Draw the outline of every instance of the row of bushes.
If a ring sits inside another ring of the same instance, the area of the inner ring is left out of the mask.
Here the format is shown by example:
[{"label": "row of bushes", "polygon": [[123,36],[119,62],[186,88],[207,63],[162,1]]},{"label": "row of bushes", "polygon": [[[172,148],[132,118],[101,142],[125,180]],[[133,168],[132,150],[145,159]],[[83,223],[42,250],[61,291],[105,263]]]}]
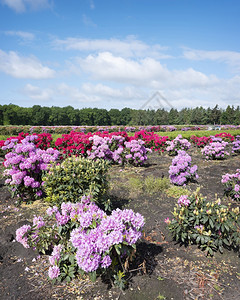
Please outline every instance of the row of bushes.
[{"label": "row of bushes", "polygon": [[[0,135],[17,135],[22,132],[27,133],[27,132],[40,134],[39,133],[64,134],[72,132],[70,131],[84,132],[84,133],[101,131],[116,132],[121,131],[134,132],[142,130],[153,132],[172,132],[179,131],[183,132],[194,131],[210,131],[216,127],[209,127],[206,125],[200,125],[194,126],[190,125],[186,127],[185,125],[175,125],[177,126],[169,125],[145,126],[120,126],[122,125],[116,126],[27,126],[29,125],[21,126],[14,126],[10,125],[4,126],[0,125]],[[223,125],[218,127],[217,131],[222,130],[240,130],[240,126],[230,125]]]}]

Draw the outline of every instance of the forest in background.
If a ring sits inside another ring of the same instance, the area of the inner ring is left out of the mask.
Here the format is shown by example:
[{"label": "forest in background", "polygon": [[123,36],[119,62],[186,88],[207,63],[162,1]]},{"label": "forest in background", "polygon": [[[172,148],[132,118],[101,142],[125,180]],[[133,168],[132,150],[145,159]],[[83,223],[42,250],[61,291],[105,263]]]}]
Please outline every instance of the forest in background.
[{"label": "forest in background", "polygon": [[225,124],[240,125],[240,107],[229,106],[225,109],[219,108],[217,104],[214,108],[208,108],[206,109],[202,107],[190,108],[184,108],[178,111],[179,110],[173,108],[169,111],[164,109],[150,110],[139,110],[127,108],[120,109],[111,109],[109,110],[97,108],[88,108],[76,109],[71,106],[61,107],[51,106],[53,107],[48,107],[37,105],[30,107],[22,107],[12,104],[7,105],[0,105],[0,125],[30,125],[55,126],[59,125],[94,126],[123,125],[195,125],[199,124],[203,125],[210,124]]}]

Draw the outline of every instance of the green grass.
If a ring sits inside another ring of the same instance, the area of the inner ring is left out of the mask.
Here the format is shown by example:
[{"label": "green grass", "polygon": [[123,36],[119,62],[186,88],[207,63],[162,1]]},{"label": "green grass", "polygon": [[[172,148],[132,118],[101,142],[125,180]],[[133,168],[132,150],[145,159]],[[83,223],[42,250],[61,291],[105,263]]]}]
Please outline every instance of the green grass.
[{"label": "green grass", "polygon": [[191,136],[194,135],[198,137],[202,137],[204,136],[208,137],[209,136],[214,135],[225,132],[228,133],[229,133],[234,136],[239,135],[240,135],[240,129],[235,129],[237,130],[210,130],[188,131],[182,131],[164,132],[160,132],[156,133],[159,134],[161,136],[167,136],[171,139],[172,139],[176,138],[178,134],[180,134],[184,137],[182,138],[190,139]]},{"label": "green grass", "polygon": [[168,189],[170,187],[170,183],[168,178],[161,178],[150,175],[151,176],[147,176],[144,180],[142,177],[130,177],[128,180],[128,186],[130,191],[135,194],[144,193],[152,195],[163,191]]}]

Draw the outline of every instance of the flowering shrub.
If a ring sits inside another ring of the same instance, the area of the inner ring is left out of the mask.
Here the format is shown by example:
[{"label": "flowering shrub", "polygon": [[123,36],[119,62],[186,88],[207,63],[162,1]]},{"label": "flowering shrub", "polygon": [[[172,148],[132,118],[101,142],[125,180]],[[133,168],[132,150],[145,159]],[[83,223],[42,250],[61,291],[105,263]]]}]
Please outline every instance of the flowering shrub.
[{"label": "flowering shrub", "polygon": [[5,183],[9,188],[13,195],[13,196],[17,196],[22,200],[28,196],[32,199],[33,198],[39,198],[42,194],[42,172],[48,169],[50,163],[56,161],[59,155],[58,151],[51,148],[44,150],[37,148],[33,141],[37,139],[37,135],[31,135],[33,136],[28,136],[21,141],[21,143],[18,143],[18,139],[13,139],[6,142],[2,148],[5,150],[11,151],[6,154],[4,164],[5,169],[3,174],[6,178]]},{"label": "flowering shrub", "polygon": [[232,142],[235,140],[234,136],[229,133],[223,132],[222,133],[216,134],[215,133],[215,137],[219,137],[223,140],[225,141]]},{"label": "flowering shrub", "polygon": [[126,139],[121,135],[116,136],[114,135],[106,136],[102,137],[97,135],[95,135],[89,138],[93,143],[92,150],[88,152],[89,158],[95,159],[96,158],[102,158],[116,164],[121,164],[128,163],[137,166],[142,165],[147,159],[147,152],[152,151],[144,146],[144,141],[140,140],[136,140],[132,139],[133,140]]},{"label": "flowering shrub", "polygon": [[148,132],[144,130],[143,130],[136,132],[133,138],[136,139],[140,139],[144,141],[146,146],[152,150],[162,152],[166,151],[165,150],[167,145],[166,143],[169,138],[167,137],[169,136],[158,136],[160,135],[153,133],[155,132]]},{"label": "flowering shrub", "polygon": [[179,150],[177,156],[172,160],[172,164],[169,169],[169,176],[171,183],[180,186],[185,184],[189,181],[193,180],[198,179],[197,169],[197,165],[191,166],[191,156],[186,153],[185,151],[181,150]]},{"label": "flowering shrub", "polygon": [[195,145],[200,148],[202,148],[209,144],[211,141],[212,143],[212,141],[211,137],[207,137],[203,136],[204,137],[198,137],[193,135],[193,136],[190,137],[191,142]]},{"label": "flowering shrub", "polygon": [[239,152],[240,154],[240,140],[239,136],[236,136],[236,140],[232,143],[232,153],[238,154]]},{"label": "flowering shrub", "polygon": [[213,251],[223,251],[223,247],[231,248],[238,248],[240,240],[240,235],[239,231],[240,227],[240,216],[239,207],[234,209],[229,206],[222,205],[220,199],[219,199],[214,202],[208,202],[200,195],[196,194],[191,196],[181,196],[178,201],[173,213],[174,218],[171,221],[168,217],[165,221],[174,239],[182,243],[189,244],[198,244],[202,250],[206,250],[211,255],[213,255]]},{"label": "flowering shrub", "polygon": [[[42,133],[38,134],[34,133],[33,135],[37,137],[31,141],[37,146],[35,147],[46,150],[51,147],[52,143],[52,138],[51,134],[46,133]],[[29,133],[26,133],[22,132],[17,135],[19,136],[12,136],[8,138],[5,140],[0,140],[0,148],[2,148],[4,146],[9,146],[5,148],[5,153],[11,151],[11,141],[14,140],[14,143],[21,143],[22,140],[28,136],[29,136]]]},{"label": "flowering shrub", "polygon": [[201,151],[201,152],[205,157],[208,160],[213,160],[222,159],[229,155],[229,152],[226,151],[226,147],[228,144],[228,142],[220,141],[214,141],[208,145],[205,146]]},{"label": "flowering shrub", "polygon": [[102,195],[106,192],[108,187],[107,174],[108,169],[109,165],[106,161],[98,159],[96,160],[88,159],[81,157],[76,157],[72,156],[67,158],[60,164],[56,163],[52,164],[48,171],[43,178],[44,184],[43,186],[46,194],[46,201],[54,205],[60,206],[64,202],[68,201],[73,202],[78,202],[80,197],[84,195],[91,195],[97,203]]},{"label": "flowering shrub", "polygon": [[125,147],[123,153],[124,154],[123,158],[127,163],[132,164],[136,166],[142,165],[147,159],[147,152],[151,152],[151,149],[145,147],[144,144],[145,144],[144,141],[140,140],[132,140],[128,142],[126,141],[125,140],[124,145]]},{"label": "flowering shrub", "polygon": [[[143,216],[128,209],[122,210],[118,209],[113,211],[111,215],[106,215],[95,203],[91,202],[89,197],[82,197],[80,202],[74,204],[69,202],[61,204],[61,210],[54,206],[47,209],[47,214],[45,218],[39,217],[35,217],[33,226],[25,225],[16,230],[16,240],[22,244],[25,248],[33,247],[41,252],[45,252],[53,247],[51,255],[49,259],[50,266],[48,272],[49,278],[54,279],[70,281],[77,273],[87,273],[94,279],[99,275],[105,271],[116,273],[119,269],[124,268],[124,262],[128,262],[128,258],[135,251],[136,243],[142,236],[142,229],[144,225],[144,220]],[[47,242],[43,240],[44,235],[48,237]]]},{"label": "flowering shrub", "polygon": [[228,174],[228,173],[222,176],[222,180],[221,181],[224,185],[224,191],[225,195],[230,197],[231,199],[240,201],[240,169],[237,169],[235,174]]},{"label": "flowering shrub", "polygon": [[82,132],[77,132],[71,131],[70,134],[64,134],[63,133],[62,138],[58,138],[55,143],[56,148],[62,153],[64,157],[67,157],[73,155],[79,156],[80,155],[86,157],[87,155],[87,150],[91,149],[92,144],[88,137],[92,136],[92,134],[90,133],[86,134]]},{"label": "flowering shrub", "polygon": [[168,141],[166,142],[168,145],[166,149],[167,150],[169,155],[173,156],[178,154],[178,150],[187,150],[191,147],[191,143],[186,139],[183,139],[181,134],[179,134],[176,138],[171,141]]},{"label": "flowering shrub", "polygon": [[105,136],[103,137],[96,135],[93,136],[88,139],[93,142],[92,143],[92,147],[91,151],[88,151],[88,157],[92,159],[101,158],[117,164],[119,164],[123,163],[122,154],[124,149],[124,145],[123,144],[125,140],[125,138],[119,135],[120,136]]}]

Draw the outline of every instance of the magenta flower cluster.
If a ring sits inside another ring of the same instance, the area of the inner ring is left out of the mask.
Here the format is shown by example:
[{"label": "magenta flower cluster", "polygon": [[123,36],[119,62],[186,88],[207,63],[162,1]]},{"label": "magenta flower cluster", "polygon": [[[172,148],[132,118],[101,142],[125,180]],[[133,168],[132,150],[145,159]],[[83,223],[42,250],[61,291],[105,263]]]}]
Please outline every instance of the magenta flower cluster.
[{"label": "magenta flower cluster", "polygon": [[220,139],[221,140],[215,141],[205,146],[201,151],[201,152],[205,157],[208,160],[213,160],[222,159],[230,154],[226,150],[226,148],[228,144],[228,142],[226,142]]},{"label": "magenta flower cluster", "polygon": [[178,201],[178,205],[181,207],[185,207],[189,206],[190,202],[192,202],[188,199],[188,195],[183,195],[179,197]]},{"label": "magenta flower cluster", "polygon": [[178,150],[182,150],[186,151],[191,147],[191,143],[186,139],[183,139],[182,135],[180,133],[176,138],[171,141],[167,141],[166,144],[168,145],[166,149],[167,150],[169,155],[174,156],[178,154]]},{"label": "magenta flower cluster", "polygon": [[21,143],[17,143],[12,141],[6,141],[5,146],[2,147],[3,151],[8,149],[10,151],[5,156],[4,166],[5,168],[3,175],[8,178],[5,181],[5,183],[15,195],[22,198],[28,195],[38,198],[42,195],[42,181],[41,177],[43,171],[48,169],[49,163],[56,161],[59,155],[58,151],[51,148],[44,150],[37,148],[33,141],[38,136],[34,135],[35,136],[28,136],[21,141]]},{"label": "magenta flower cluster", "polygon": [[231,174],[228,173],[222,176],[222,180],[221,181],[224,185],[224,191],[227,196],[234,200],[240,200],[240,169],[237,169],[236,172],[237,173]]},{"label": "magenta flower cluster", "polygon": [[184,185],[189,181],[198,179],[197,169],[197,165],[195,165],[191,166],[191,156],[184,151],[183,150],[179,150],[177,156],[172,160],[172,164],[169,168],[169,176],[171,183],[180,186]]},{"label": "magenta flower cluster", "polygon": [[[48,208],[46,213],[51,223],[54,221],[56,225],[48,227],[57,229],[61,227],[66,229],[73,228],[70,233],[70,240],[65,240],[59,235],[58,240],[58,244],[53,248],[53,252],[49,258],[50,266],[48,274],[51,279],[57,278],[61,272],[61,259],[66,254],[65,250],[70,244],[74,252],[76,261],[79,268],[87,273],[102,269],[108,268],[112,263],[112,259],[114,254],[113,249],[116,246],[120,247],[124,244],[125,246],[134,247],[135,243],[142,237],[142,229],[145,222],[143,216],[138,213],[134,213],[131,209],[126,209],[122,210],[118,209],[114,210],[111,215],[108,215],[102,210],[88,197],[84,196],[79,203],[62,203],[61,208],[53,207]],[[17,239],[25,248],[29,247],[28,242],[28,238],[33,235],[36,237],[37,228],[29,225],[24,225],[16,231]],[[43,225],[42,230],[48,225],[41,223],[44,220],[35,216],[35,223]]]},{"label": "magenta flower cluster", "polygon": [[142,165],[147,159],[147,152],[151,152],[151,149],[144,147],[144,141],[140,140],[134,140],[126,141],[125,137],[121,136],[103,137],[96,135],[93,136],[88,139],[93,141],[93,145],[91,150],[92,151],[88,150],[88,157],[93,159],[98,158],[102,158],[110,161],[115,164],[122,164],[126,163],[131,164],[137,166]]}]

